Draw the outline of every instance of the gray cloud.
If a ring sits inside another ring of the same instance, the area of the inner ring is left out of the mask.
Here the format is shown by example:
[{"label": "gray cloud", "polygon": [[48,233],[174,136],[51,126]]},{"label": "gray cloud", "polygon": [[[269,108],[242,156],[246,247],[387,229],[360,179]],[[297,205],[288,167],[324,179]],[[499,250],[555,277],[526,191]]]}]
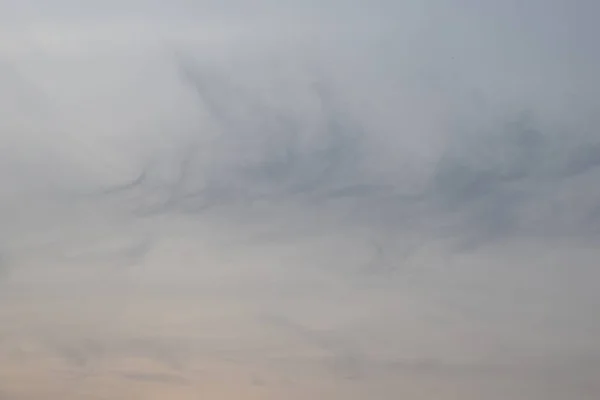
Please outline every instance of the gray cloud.
[{"label": "gray cloud", "polygon": [[5,111],[0,121],[0,290],[0,368],[8,393],[21,393],[9,374],[43,375],[49,371],[80,371],[78,387],[85,388],[101,377],[134,389],[146,382],[183,391],[215,382],[215,397],[234,387],[219,382],[240,375],[239,385],[280,398],[312,397],[302,388],[311,386],[338,398],[436,398],[451,388],[461,398],[498,398],[508,388],[515,397],[534,399],[571,392],[572,398],[591,398],[599,391],[592,378],[598,369],[597,270],[595,243],[600,231],[600,142],[597,97],[596,3],[551,1],[480,3],[458,0],[360,2],[356,1],[214,1],[149,4],[135,0],[91,2],[82,8],[70,0],[12,4],[0,1],[0,104]]},{"label": "gray cloud", "polygon": [[[339,103],[343,94],[330,86],[327,91],[322,84],[306,88],[315,106],[315,114],[307,116],[293,109],[279,110],[263,103],[258,93],[234,94],[219,86],[219,82],[236,78],[209,78],[187,65],[186,80],[198,94],[209,115],[215,122],[219,135],[216,143],[199,145],[193,137],[181,145],[188,147],[178,166],[179,171],[162,190],[163,204],[154,207],[154,211],[192,213],[205,212],[212,207],[247,206],[259,201],[276,203],[299,202],[313,212],[319,208],[344,213],[345,223],[387,224],[386,233],[411,229],[427,229],[429,235],[452,235],[460,242],[481,244],[516,235],[590,235],[595,229],[589,225],[597,195],[580,186],[581,179],[594,180],[596,172],[595,137],[563,143],[557,132],[545,131],[534,118],[522,113],[489,121],[482,128],[463,126],[464,132],[454,133],[447,125],[446,146],[440,152],[432,170],[416,190],[410,187],[422,177],[404,169],[373,171],[372,166],[377,164],[377,148],[369,147],[378,133],[363,127],[364,121]],[[529,220],[523,215],[538,205],[541,210],[550,199],[560,208],[564,203],[554,198],[569,185],[577,185],[588,208],[558,213],[553,209]],[[138,179],[124,188],[142,189],[145,183]],[[417,165],[412,168],[429,169],[429,165]],[[252,110],[244,115],[235,110]],[[150,173],[146,169],[141,176],[145,178]]]}]

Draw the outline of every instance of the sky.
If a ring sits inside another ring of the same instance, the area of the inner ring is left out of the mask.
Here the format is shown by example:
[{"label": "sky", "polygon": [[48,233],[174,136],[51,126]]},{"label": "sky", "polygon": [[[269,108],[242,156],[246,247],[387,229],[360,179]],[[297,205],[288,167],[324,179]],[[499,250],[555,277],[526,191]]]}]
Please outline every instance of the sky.
[{"label": "sky", "polygon": [[476,1],[472,0],[295,0],[149,1],[0,0],[0,254],[0,399],[310,399],[596,399],[600,394],[600,342],[598,244],[600,237],[600,91],[597,17],[600,4],[591,0]]}]

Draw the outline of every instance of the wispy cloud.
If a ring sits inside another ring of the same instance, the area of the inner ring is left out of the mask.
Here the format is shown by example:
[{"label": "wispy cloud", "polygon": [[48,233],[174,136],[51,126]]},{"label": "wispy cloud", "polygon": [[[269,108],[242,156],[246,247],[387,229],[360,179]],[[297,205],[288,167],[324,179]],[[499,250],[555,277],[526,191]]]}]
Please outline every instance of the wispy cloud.
[{"label": "wispy cloud", "polygon": [[[0,368],[55,368],[83,371],[79,386],[93,385],[92,376],[119,381],[132,388],[149,384],[194,391],[202,373],[214,381],[238,372],[250,389],[289,398],[305,395],[298,382],[322,389],[334,380],[339,399],[347,386],[355,397],[441,396],[430,388],[453,386],[461,398],[498,398],[504,388],[528,390],[530,400],[571,388],[574,399],[599,392],[590,377],[597,371],[598,344],[596,243],[600,232],[600,141],[597,98],[596,3],[549,1],[478,3],[459,0],[405,1],[256,1],[146,3],[135,0],[91,2],[83,9],[66,0],[12,4],[0,1],[0,149],[0,324],[5,340],[0,345]],[[281,389],[277,382],[292,378],[297,385]]]}]

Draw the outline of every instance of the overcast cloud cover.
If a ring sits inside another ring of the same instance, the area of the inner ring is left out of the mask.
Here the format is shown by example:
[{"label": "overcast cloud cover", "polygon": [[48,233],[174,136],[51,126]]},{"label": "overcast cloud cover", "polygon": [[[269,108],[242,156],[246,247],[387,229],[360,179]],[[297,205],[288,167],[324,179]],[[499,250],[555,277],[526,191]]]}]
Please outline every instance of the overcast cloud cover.
[{"label": "overcast cloud cover", "polygon": [[144,1],[0,0],[0,328],[0,399],[492,399],[597,399],[600,395],[600,274],[597,245],[600,241],[600,92],[597,18],[600,4],[592,0],[475,1],[471,0],[303,0]]}]

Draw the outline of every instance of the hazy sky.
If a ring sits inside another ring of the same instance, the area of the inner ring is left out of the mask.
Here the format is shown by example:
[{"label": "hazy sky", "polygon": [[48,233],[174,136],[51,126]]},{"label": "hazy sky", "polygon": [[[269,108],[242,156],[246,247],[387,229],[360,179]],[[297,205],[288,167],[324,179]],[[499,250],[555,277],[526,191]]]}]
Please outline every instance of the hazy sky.
[{"label": "hazy sky", "polygon": [[600,395],[600,272],[596,245],[600,240],[600,105],[598,1],[348,0],[163,1],[137,0],[0,0],[0,246],[0,399],[464,399],[597,399]]}]

